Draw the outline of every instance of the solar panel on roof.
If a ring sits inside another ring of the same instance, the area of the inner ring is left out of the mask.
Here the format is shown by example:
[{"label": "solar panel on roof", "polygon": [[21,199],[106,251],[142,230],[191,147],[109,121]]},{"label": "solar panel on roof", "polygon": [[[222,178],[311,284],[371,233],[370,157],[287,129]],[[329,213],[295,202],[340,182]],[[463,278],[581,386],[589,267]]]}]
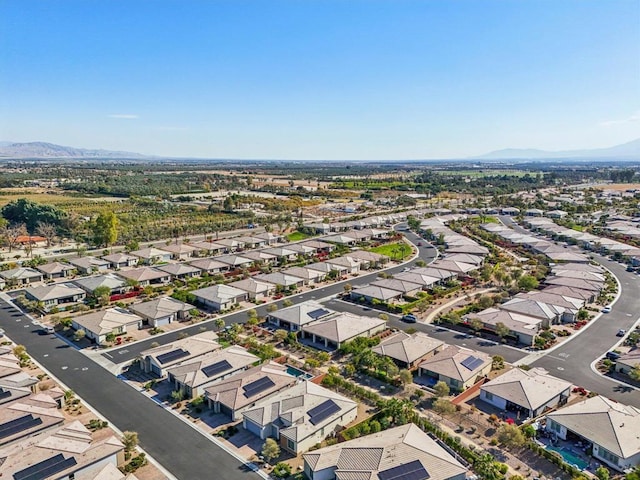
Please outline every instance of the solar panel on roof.
[{"label": "solar panel on roof", "polygon": [[474,357],[475,356],[469,356],[462,361],[461,364],[462,365],[469,370],[472,371],[476,369],[481,365],[482,365],[483,361],[482,359]]},{"label": "solar panel on roof", "polygon": [[316,425],[323,421],[331,415],[339,411],[340,411],[340,407],[332,400],[328,400],[317,406],[307,412],[310,417],[310,422],[312,425]]},{"label": "solar panel on roof", "polygon": [[430,478],[430,476],[419,460],[417,460],[379,472],[378,475],[379,480],[426,480]]},{"label": "solar panel on roof", "polygon": [[43,423],[42,419],[40,417],[34,418],[32,414],[29,414],[24,416],[5,423],[5,424],[0,425],[0,438],[5,438]]},{"label": "solar panel on roof", "polygon": [[317,309],[312,311],[307,314],[310,317],[315,320],[323,316],[327,315],[332,312],[325,309]]},{"label": "solar panel on roof", "polygon": [[244,397],[250,398],[263,391],[275,386],[275,384],[271,378],[267,377],[263,377],[243,387],[244,391]]},{"label": "solar panel on roof", "polygon": [[177,349],[170,352],[159,355],[157,359],[160,364],[165,364],[190,355],[188,351],[181,349]]},{"label": "solar panel on roof", "polygon": [[208,377],[218,374],[224,371],[232,368],[231,364],[227,360],[223,360],[203,368],[202,367],[202,372]]},{"label": "solar panel on roof", "polygon": [[73,456],[67,459],[64,458],[63,454],[57,454],[57,455],[13,474],[14,480],[41,480],[49,477],[50,476],[63,471],[77,464],[77,462]]}]

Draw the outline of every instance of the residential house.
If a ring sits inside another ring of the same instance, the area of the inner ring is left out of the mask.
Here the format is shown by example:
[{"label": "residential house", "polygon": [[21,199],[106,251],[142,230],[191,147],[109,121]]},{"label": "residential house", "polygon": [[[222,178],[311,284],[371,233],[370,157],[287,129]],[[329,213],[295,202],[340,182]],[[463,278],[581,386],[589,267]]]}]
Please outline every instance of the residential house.
[{"label": "residential house", "polygon": [[366,269],[379,268],[388,263],[390,259],[385,255],[380,254],[363,250],[355,250],[357,251],[350,252],[344,255],[344,256],[352,259],[360,263],[362,269]]},{"label": "residential house", "polygon": [[616,372],[622,373],[627,375],[635,368],[640,368],[640,348],[637,348],[621,355],[615,362],[615,368]]},{"label": "residential house", "polygon": [[75,267],[69,264],[58,262],[54,262],[41,265],[34,267],[43,274],[45,280],[52,280],[61,278],[65,278],[72,275],[75,271]]},{"label": "residential house", "polygon": [[287,373],[287,367],[272,361],[252,368],[207,387],[204,391],[205,398],[210,409],[217,413],[222,413],[228,416],[234,422],[242,419],[242,413],[254,407],[257,402],[292,386],[297,383],[298,378]]},{"label": "residential house", "polygon": [[86,298],[86,294],[84,290],[70,284],[61,283],[35,287],[28,287],[25,292],[27,299],[40,303],[44,311],[48,312],[55,308],[65,309],[63,307],[68,304],[75,304],[82,301]]},{"label": "residential house", "polygon": [[117,270],[123,268],[130,267],[134,267],[138,265],[139,257],[130,254],[124,253],[114,253],[109,255],[103,256],[102,259],[110,263],[110,268]]},{"label": "residential house", "polygon": [[346,312],[319,319],[302,327],[302,338],[307,339],[309,344],[317,348],[321,348],[329,350],[334,350],[339,349],[342,344],[358,337],[370,337],[386,329],[386,322],[378,318],[365,317]]},{"label": "residential house", "polygon": [[272,273],[255,275],[255,279],[271,283],[282,288],[291,289],[295,289],[303,287],[305,282],[304,278],[292,275],[282,272],[274,272]]},{"label": "residential house", "polygon": [[243,243],[245,248],[250,249],[261,248],[267,246],[267,241],[261,238],[250,236],[241,236],[236,238],[238,241]]},{"label": "residential house", "polygon": [[458,262],[466,264],[470,264],[478,266],[482,266],[484,262],[484,258],[483,256],[464,253],[448,253],[444,258],[445,260],[450,261]]},{"label": "residential house", "polygon": [[119,271],[117,275],[125,279],[136,283],[138,286],[143,287],[151,285],[165,285],[171,282],[171,275],[164,271],[151,267],[142,267],[130,270]]},{"label": "residential house", "polygon": [[223,239],[218,239],[214,242],[225,247],[225,253],[231,253],[235,252],[244,248],[244,243],[236,238],[221,238]]},{"label": "residential house", "polygon": [[423,290],[427,290],[442,282],[442,279],[424,274],[425,273],[418,273],[413,269],[408,271],[397,274],[394,275],[394,279],[404,282],[408,282],[414,284],[419,284]]},{"label": "residential house", "polygon": [[506,207],[501,209],[501,214],[503,215],[516,216],[520,213],[520,209],[519,209],[515,207]]},{"label": "residential house", "polygon": [[251,260],[254,265],[258,265],[262,264],[267,265],[272,265],[276,263],[279,258],[275,255],[267,253],[262,250],[255,250],[253,251],[248,251],[242,252],[241,257]]},{"label": "residential house", "polygon": [[[440,268],[439,265],[433,264],[427,267],[423,267],[415,268],[411,269],[411,272],[421,274],[430,277],[439,278],[439,283],[444,284],[448,281],[456,278],[457,272],[448,269]],[[397,274],[395,277],[398,278]]]},{"label": "residential house", "polygon": [[391,358],[399,367],[412,370],[416,367],[423,361],[435,354],[443,348],[444,342],[429,336],[421,332],[417,332],[410,334],[400,331],[392,335],[383,339],[381,343],[371,349],[374,353]]},{"label": "residential house", "polygon": [[326,274],[317,270],[304,267],[292,267],[282,270],[282,273],[303,279],[303,285],[314,285],[322,282],[326,278]]},{"label": "residential house", "polygon": [[423,284],[417,283],[395,278],[386,278],[382,279],[376,280],[370,283],[371,286],[375,286],[398,291],[404,296],[414,297],[418,295],[418,293],[422,291],[424,286]]},{"label": "residential house", "polygon": [[188,244],[196,249],[193,253],[193,256],[205,256],[221,254],[225,252],[226,248],[225,246],[213,242],[205,241],[198,242],[192,242]]},{"label": "residential house", "polygon": [[112,273],[108,273],[108,274],[82,278],[74,280],[73,283],[81,288],[89,294],[93,294],[95,290],[101,287],[106,287],[110,289],[110,293],[111,295],[123,293],[129,288],[126,281]]},{"label": "residential house", "polygon": [[298,331],[306,325],[314,321],[327,317],[335,312],[314,301],[308,301],[268,313],[267,322],[289,331]]},{"label": "residential house", "polygon": [[386,288],[374,284],[370,284],[363,287],[352,289],[349,293],[350,299],[358,301],[365,301],[371,303],[394,303],[401,300],[403,296],[402,292],[398,290]]},{"label": "residential house", "polygon": [[266,248],[260,251],[275,256],[278,264],[285,263],[291,261],[296,261],[298,258],[298,254],[296,251],[292,250],[287,247],[273,247],[269,248]]},{"label": "residential house", "polygon": [[223,263],[227,265],[229,270],[233,270],[237,269],[244,268],[251,266],[253,262],[252,260],[243,256],[233,254],[224,255],[215,257],[216,261]]},{"label": "residential house", "polygon": [[284,241],[284,237],[280,234],[271,232],[265,232],[254,235],[252,236],[266,241],[268,245],[273,245],[278,243],[282,243]]},{"label": "residential house", "polygon": [[572,384],[551,375],[545,370],[541,368],[533,368],[527,371],[519,368],[514,368],[482,385],[480,389],[480,399],[495,407],[508,412],[515,412],[519,419],[534,418],[540,415],[549,409],[557,408],[566,404],[571,392]]},{"label": "residential house", "polygon": [[464,254],[477,255],[488,255],[490,250],[486,247],[475,244],[461,244],[447,248],[447,253],[452,254],[460,253]]},{"label": "residential house", "polygon": [[220,284],[196,290],[191,292],[195,297],[197,302],[214,311],[221,311],[226,310],[240,303],[240,302],[248,300],[248,296],[247,292],[229,285]]},{"label": "residential house", "polygon": [[372,479],[387,480],[465,480],[469,471],[452,455],[451,451],[414,424],[410,423],[373,434],[362,436],[356,439],[312,451],[303,455],[305,477],[311,480],[368,480]]},{"label": "residential house", "polygon": [[472,264],[446,259],[435,261],[432,265],[433,268],[441,270],[446,270],[452,272],[459,276],[463,276],[474,270],[478,269],[480,265]]},{"label": "residential house", "polygon": [[325,253],[323,254],[328,254],[336,248],[333,244],[317,240],[307,240],[300,243],[304,245],[315,249],[316,253],[320,254]]},{"label": "residential house", "polygon": [[184,361],[177,365],[167,369],[168,382],[177,390],[182,390],[187,398],[194,398],[204,394],[204,389],[216,382],[222,380],[247,369],[254,364],[260,361],[258,357],[250,353],[245,349],[239,346],[232,346],[227,348],[216,350],[191,360]]},{"label": "residential house", "polygon": [[229,269],[229,265],[225,263],[219,261],[215,258],[205,258],[196,260],[189,262],[189,265],[199,269],[204,272],[208,274],[215,274],[230,270]]},{"label": "residential house", "polygon": [[131,255],[138,257],[140,259],[139,263],[149,265],[160,263],[169,262],[172,257],[172,253],[164,250],[153,247],[145,248],[131,252]]},{"label": "residential house", "polygon": [[438,353],[421,363],[419,367],[419,375],[429,378],[433,384],[439,381],[444,381],[453,391],[462,391],[476,383],[478,379],[484,377],[491,371],[492,361],[491,356],[481,352],[462,347],[452,345],[448,345]]},{"label": "residential house", "polygon": [[217,342],[218,336],[215,332],[210,331],[206,331],[184,338],[175,340],[172,342],[145,350],[140,353],[140,365],[143,371],[153,374],[160,378],[167,376],[167,369],[210,353],[223,347]]},{"label": "residential house", "polygon": [[518,343],[529,346],[533,346],[537,335],[540,330],[543,323],[543,319],[515,312],[492,307],[476,313],[472,313],[465,315],[463,319],[466,324],[476,319],[481,321],[485,330],[496,332],[500,323],[508,328],[509,332],[507,336],[514,338]]},{"label": "residential house", "polygon": [[332,266],[341,268],[346,269],[346,273],[354,275],[359,274],[361,267],[361,262],[352,258],[343,256],[331,259],[329,259],[324,262]]},{"label": "residential house", "polygon": [[176,321],[183,321],[191,318],[190,311],[196,307],[192,305],[178,300],[171,297],[161,297],[144,302],[130,305],[129,308],[132,312],[138,315],[142,318],[145,325],[149,325],[156,328],[167,325]]},{"label": "residential house", "polygon": [[4,279],[6,286],[11,287],[15,287],[27,285],[37,282],[43,281],[43,274],[35,269],[26,267],[19,267],[17,268],[1,271],[0,272],[0,278]]},{"label": "residential house", "polygon": [[124,335],[129,330],[133,329],[138,330],[142,325],[143,319],[137,315],[118,307],[115,307],[75,317],[72,320],[72,329],[85,331],[86,337],[97,344],[101,344],[105,342],[108,335]]},{"label": "residential house", "polygon": [[599,462],[620,472],[626,471],[640,465],[640,409],[620,403],[599,395],[584,400],[562,408],[547,415],[546,430],[561,439],[566,440],[586,442],[591,448],[591,455]]},{"label": "residential house", "polygon": [[282,449],[295,455],[304,452],[338,430],[337,429],[350,423],[357,417],[357,402],[309,381],[304,381],[259,402],[253,407],[243,412],[243,428],[264,440],[271,437],[277,441]]},{"label": "residential house", "polygon": [[200,276],[203,271],[198,268],[189,264],[176,263],[172,264],[168,264],[156,267],[157,269],[170,275],[171,281],[178,279],[182,280]]},{"label": "residential house", "polygon": [[567,286],[557,285],[553,285],[544,287],[541,291],[552,294],[560,295],[564,297],[569,297],[575,299],[579,299],[587,303],[591,303],[595,301],[598,292],[591,290],[585,290],[577,288]]},{"label": "residential house", "polygon": [[299,258],[307,257],[308,258],[312,256],[316,253],[316,249],[312,247],[304,245],[303,243],[290,243],[286,245],[286,249],[296,252]]},{"label": "residential house", "polygon": [[171,254],[171,259],[181,261],[187,260],[191,257],[196,256],[199,248],[183,243],[173,243],[168,245],[163,246],[159,249]]},{"label": "residential house", "polygon": [[252,277],[247,278],[227,284],[230,286],[246,292],[250,301],[257,301],[264,300],[276,293],[276,285],[268,282],[261,281]]},{"label": "residential house", "polygon": [[343,234],[338,234],[322,237],[321,241],[338,244],[343,245],[347,245],[352,246],[359,242],[353,235],[348,235],[345,233]]},{"label": "residential house", "polygon": [[109,262],[99,258],[88,256],[85,257],[77,257],[68,259],[67,262],[74,266],[79,273],[86,275],[93,274],[91,273],[105,272],[111,267]]},{"label": "residential house", "polygon": [[98,468],[104,469],[106,464],[116,467],[124,465],[124,446],[114,435],[94,435],[78,420],[62,426],[50,433],[45,433],[27,438],[16,444],[0,449],[0,456],[3,460],[2,467],[2,473],[7,479],[20,480],[45,479],[68,479],[89,480],[97,477],[86,475]]},{"label": "residential house", "polygon": [[337,272],[338,276],[345,276],[348,272],[348,268],[344,266],[334,264],[330,264],[323,261],[324,262],[319,262],[308,264],[304,268],[317,270],[324,273],[328,276],[330,276],[331,272]]},{"label": "residential house", "polygon": [[539,301],[527,298],[517,297],[517,296],[498,306],[499,309],[523,314],[531,317],[540,318],[542,321],[542,327],[548,327],[553,324],[557,324],[562,320],[564,309]]},{"label": "residential house", "polygon": [[[43,394],[34,395],[27,389],[0,388],[0,392],[3,397],[12,397],[13,401],[9,404],[3,403],[0,407],[0,448],[29,438],[35,435],[44,435],[47,431],[62,425],[65,419],[59,410],[56,401],[50,396]],[[20,394],[26,391],[26,395]],[[12,395],[15,391],[16,395]]]}]

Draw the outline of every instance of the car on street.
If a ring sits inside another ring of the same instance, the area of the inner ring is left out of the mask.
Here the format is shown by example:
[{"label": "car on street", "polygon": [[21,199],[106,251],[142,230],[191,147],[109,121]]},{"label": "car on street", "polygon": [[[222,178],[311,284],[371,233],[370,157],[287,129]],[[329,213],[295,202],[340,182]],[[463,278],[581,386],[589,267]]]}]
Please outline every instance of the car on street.
[{"label": "car on street", "polygon": [[423,245],[422,242],[417,242],[417,246],[419,246],[419,247]]},{"label": "car on street", "polygon": [[610,351],[606,353],[606,358],[613,361],[617,360],[622,355],[614,351]]},{"label": "car on street", "polygon": [[611,306],[606,306],[602,309],[602,313],[610,313],[612,309],[612,307]]},{"label": "car on street", "polygon": [[618,337],[623,337],[625,335],[626,331],[627,330],[621,329],[619,329],[616,335]]},{"label": "car on street", "polygon": [[417,322],[417,318],[415,315],[411,314],[405,314],[402,318],[402,320],[408,323],[415,323]]},{"label": "car on street", "polygon": [[43,326],[43,331],[47,334],[54,334],[55,332],[55,330],[53,326]]}]

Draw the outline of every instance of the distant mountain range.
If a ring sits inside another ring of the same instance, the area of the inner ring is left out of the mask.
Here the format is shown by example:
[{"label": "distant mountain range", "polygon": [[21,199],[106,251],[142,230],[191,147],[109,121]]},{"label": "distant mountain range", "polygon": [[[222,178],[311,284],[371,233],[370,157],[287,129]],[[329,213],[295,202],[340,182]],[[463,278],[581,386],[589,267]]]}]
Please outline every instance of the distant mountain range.
[{"label": "distant mountain range", "polygon": [[0,158],[41,159],[139,159],[154,158],[137,153],[96,149],[86,149],[64,146],[42,142],[15,143],[9,142],[0,142]]},{"label": "distant mountain range", "polygon": [[515,149],[511,148],[493,151],[477,157],[472,157],[475,159],[496,160],[503,159],[547,159],[570,158],[595,158],[602,159],[606,158],[619,159],[640,160],[640,138],[635,140],[622,144],[606,148],[583,150],[549,151],[534,149]]}]

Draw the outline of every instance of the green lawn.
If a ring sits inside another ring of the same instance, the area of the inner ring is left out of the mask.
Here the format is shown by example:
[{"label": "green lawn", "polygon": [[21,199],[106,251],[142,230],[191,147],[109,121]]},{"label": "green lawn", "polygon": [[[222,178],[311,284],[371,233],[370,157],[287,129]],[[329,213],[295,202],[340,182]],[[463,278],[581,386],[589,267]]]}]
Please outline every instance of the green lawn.
[{"label": "green lawn", "polygon": [[380,254],[385,255],[389,257],[393,260],[403,260],[408,257],[412,254],[411,248],[404,242],[397,242],[393,243],[387,244],[367,249],[369,251]]},{"label": "green lawn", "polygon": [[312,236],[310,235],[302,232],[296,231],[291,233],[286,236],[288,240],[292,242],[304,240]]}]

